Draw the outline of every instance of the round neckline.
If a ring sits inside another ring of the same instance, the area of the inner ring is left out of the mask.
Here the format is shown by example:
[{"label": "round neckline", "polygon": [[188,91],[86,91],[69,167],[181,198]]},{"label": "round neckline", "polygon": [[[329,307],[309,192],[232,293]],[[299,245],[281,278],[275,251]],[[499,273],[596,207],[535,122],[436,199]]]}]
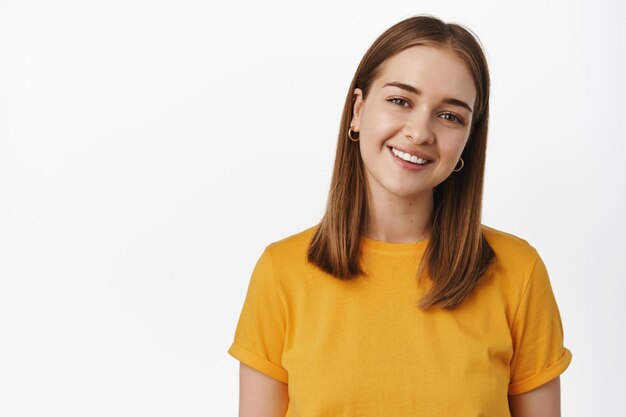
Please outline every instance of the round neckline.
[{"label": "round neckline", "polygon": [[367,251],[371,251],[390,254],[411,255],[421,251],[426,248],[429,239],[425,239],[413,242],[389,242],[377,240],[361,235],[361,248]]}]

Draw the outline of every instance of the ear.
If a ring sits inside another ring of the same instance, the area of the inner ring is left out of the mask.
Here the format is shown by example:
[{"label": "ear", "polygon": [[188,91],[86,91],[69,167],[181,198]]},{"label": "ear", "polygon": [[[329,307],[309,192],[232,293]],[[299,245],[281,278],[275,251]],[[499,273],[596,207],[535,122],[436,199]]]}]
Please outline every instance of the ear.
[{"label": "ear", "polygon": [[358,132],[360,129],[360,124],[361,112],[363,104],[363,96],[362,91],[359,87],[354,90],[353,101],[353,114],[352,119],[350,124],[354,132]]}]

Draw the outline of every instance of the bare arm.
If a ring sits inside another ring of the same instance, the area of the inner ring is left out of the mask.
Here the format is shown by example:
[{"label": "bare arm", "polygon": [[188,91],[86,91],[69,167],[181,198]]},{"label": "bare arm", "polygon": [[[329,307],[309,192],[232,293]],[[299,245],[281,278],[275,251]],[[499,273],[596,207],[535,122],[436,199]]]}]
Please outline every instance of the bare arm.
[{"label": "bare arm", "polygon": [[560,402],[560,377],[557,377],[547,383],[533,390],[523,394],[517,395],[508,395],[509,405],[512,417],[561,417]]},{"label": "bare arm", "polygon": [[240,361],[240,385],[239,408],[239,417],[284,417],[286,412],[289,399],[288,394],[288,385],[270,377],[245,364]]}]

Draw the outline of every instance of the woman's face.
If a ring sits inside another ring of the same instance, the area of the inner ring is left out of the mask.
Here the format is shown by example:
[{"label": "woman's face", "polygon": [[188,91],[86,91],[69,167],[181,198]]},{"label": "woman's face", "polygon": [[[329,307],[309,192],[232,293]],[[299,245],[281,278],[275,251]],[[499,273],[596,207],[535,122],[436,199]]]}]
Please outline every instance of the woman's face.
[{"label": "woman's face", "polygon": [[[359,132],[360,151],[365,167],[365,173],[371,198],[390,197],[389,193],[402,197],[415,198],[431,194],[433,188],[442,182],[450,175],[457,164],[469,136],[476,90],[472,76],[464,61],[450,50],[430,46],[418,45],[404,50],[383,63],[380,74],[371,86],[367,98],[363,100],[361,89],[356,88],[351,125],[353,132]],[[397,157],[392,148],[417,156],[422,156],[429,160],[425,165],[418,165]],[[464,161],[466,165],[472,161]]]}]

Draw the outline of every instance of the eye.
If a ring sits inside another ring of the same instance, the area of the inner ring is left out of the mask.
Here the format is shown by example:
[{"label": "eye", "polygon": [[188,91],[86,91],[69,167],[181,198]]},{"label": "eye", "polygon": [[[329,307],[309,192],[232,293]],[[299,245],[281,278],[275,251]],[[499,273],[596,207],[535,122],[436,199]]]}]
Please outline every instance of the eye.
[{"label": "eye", "polygon": [[407,107],[399,103],[396,101],[400,101],[402,103],[408,103],[406,104],[410,103],[405,99],[397,97],[394,97],[386,100],[389,102],[391,102],[396,105],[402,107]]},{"label": "eye", "polygon": [[[453,119],[445,119],[451,121],[458,124],[464,125],[464,123],[462,119],[458,116],[453,113],[452,113],[446,112],[448,113],[443,113],[444,116],[452,116]],[[456,120],[456,121],[453,120],[457,119]]]}]

